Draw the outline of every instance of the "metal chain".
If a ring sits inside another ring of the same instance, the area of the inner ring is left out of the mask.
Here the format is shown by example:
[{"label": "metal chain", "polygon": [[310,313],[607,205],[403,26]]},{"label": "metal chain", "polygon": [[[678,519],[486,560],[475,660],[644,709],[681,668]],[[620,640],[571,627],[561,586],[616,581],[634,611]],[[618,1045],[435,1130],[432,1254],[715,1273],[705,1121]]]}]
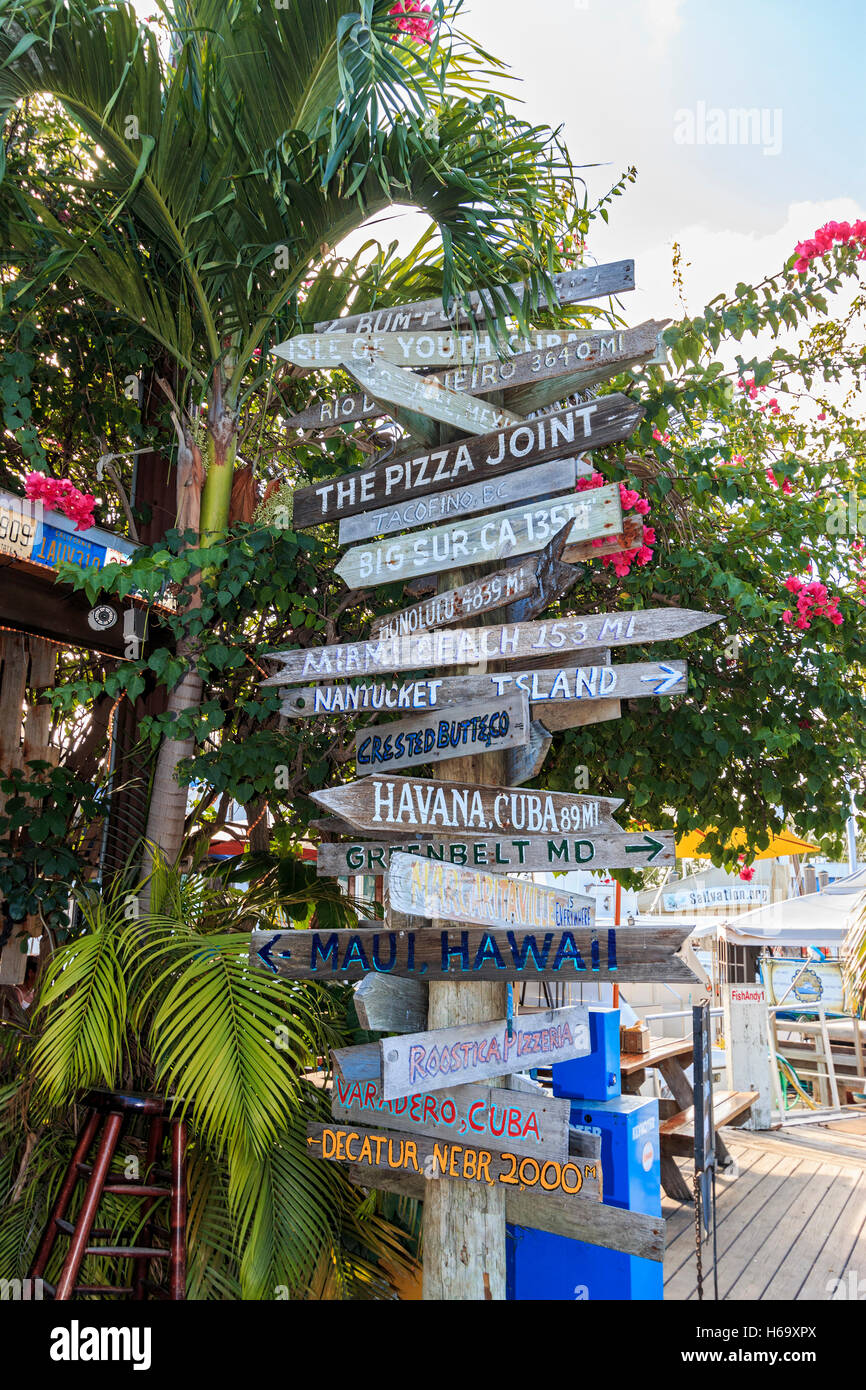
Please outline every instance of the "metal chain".
[{"label": "metal chain", "polygon": [[696,1258],[697,1274],[697,1295],[699,1300],[703,1300],[702,1242],[701,1235],[701,1198],[700,1175],[695,1171],[693,1182],[694,1193]]}]

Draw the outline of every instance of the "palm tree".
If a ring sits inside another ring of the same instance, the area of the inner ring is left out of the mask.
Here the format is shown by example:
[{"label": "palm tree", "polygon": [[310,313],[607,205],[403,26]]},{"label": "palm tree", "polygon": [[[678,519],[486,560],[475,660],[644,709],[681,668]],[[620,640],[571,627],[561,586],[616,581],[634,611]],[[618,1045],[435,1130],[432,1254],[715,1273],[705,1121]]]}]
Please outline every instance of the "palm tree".
[{"label": "palm tree", "polygon": [[[289,0],[277,7],[250,0],[178,0],[163,12],[170,29],[170,46],[139,24],[130,5],[72,0],[0,0],[0,120],[21,100],[40,92],[58,100],[78,128],[91,164],[88,207],[67,224],[55,217],[39,191],[19,191],[22,227],[35,216],[55,245],[40,278],[48,283],[63,275],[140,326],[175,365],[180,383],[175,412],[182,522],[208,542],[226,529],[234,477],[239,411],[270,375],[265,364],[270,346],[316,317],[337,316],[352,285],[333,260],[332,249],[371,215],[396,203],[411,203],[428,212],[441,233],[441,252],[432,250],[445,300],[462,299],[473,286],[505,284],[523,276],[532,286],[524,309],[502,296],[493,327],[509,308],[522,318],[547,280],[566,158],[552,132],[517,120],[486,84],[495,64],[450,26],[463,0],[434,0],[435,43],[417,43],[397,27],[391,0]],[[177,765],[194,747],[181,722],[177,738],[163,740],[156,766],[147,834],[173,861],[182,846],[187,791],[177,783]],[[192,640],[181,652],[187,670],[170,695],[168,713],[188,724],[202,700]]]}]

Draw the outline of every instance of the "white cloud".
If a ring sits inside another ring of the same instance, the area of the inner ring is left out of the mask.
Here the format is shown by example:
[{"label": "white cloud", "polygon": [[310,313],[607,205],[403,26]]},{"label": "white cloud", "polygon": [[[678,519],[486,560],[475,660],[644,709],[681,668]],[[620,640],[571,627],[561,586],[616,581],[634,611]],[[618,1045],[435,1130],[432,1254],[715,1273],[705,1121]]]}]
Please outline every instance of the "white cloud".
[{"label": "white cloud", "polygon": [[650,45],[647,56],[652,60],[657,60],[665,56],[673,39],[680,29],[682,21],[681,12],[686,0],[640,0],[638,8],[650,34]]}]

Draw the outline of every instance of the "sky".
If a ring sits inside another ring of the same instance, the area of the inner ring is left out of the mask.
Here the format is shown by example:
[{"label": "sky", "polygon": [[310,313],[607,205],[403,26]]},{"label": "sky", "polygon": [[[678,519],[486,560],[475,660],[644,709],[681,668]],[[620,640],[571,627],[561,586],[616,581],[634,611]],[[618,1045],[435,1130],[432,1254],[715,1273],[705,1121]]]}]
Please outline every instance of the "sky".
[{"label": "sky", "polygon": [[[596,219],[589,238],[590,258],[600,262],[627,257],[635,259],[637,288],[628,298],[628,321],[683,314],[672,286],[671,247],[676,240],[684,253],[686,309],[695,314],[717,293],[776,270],[800,241],[829,219],[866,217],[866,85],[861,68],[866,47],[866,0],[825,0],[821,7],[801,0],[467,0],[459,25],[510,65],[526,118],[561,127],[575,165],[601,166],[583,170],[593,199],[605,191],[629,165],[637,165],[638,181],[613,203],[609,228]],[[740,109],[759,112],[755,129],[733,116]]]}]

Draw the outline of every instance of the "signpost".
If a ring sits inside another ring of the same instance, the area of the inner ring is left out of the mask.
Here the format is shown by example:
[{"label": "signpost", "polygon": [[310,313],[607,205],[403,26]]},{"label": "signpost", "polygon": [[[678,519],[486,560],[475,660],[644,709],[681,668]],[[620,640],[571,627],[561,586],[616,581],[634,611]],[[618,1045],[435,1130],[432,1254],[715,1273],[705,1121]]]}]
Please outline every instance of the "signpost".
[{"label": "signpost", "polygon": [[500,346],[490,333],[476,327],[462,329],[450,327],[390,332],[350,333],[335,331],[326,335],[298,334],[271,348],[272,354],[286,360],[302,371],[325,370],[343,367],[354,373],[355,366],[375,365],[381,360],[402,367],[436,367],[495,362],[502,354],[550,351],[577,340],[578,332],[574,329],[529,329],[526,334],[512,333]]},{"label": "signpost", "polygon": [[478,512],[506,508],[516,502],[574,490],[577,476],[577,465],[574,459],[558,459],[545,462],[527,470],[471,483],[428,496],[346,518],[340,521],[339,544],[343,545],[419,526],[470,515]]},{"label": "signpost", "polygon": [[492,1089],[484,1085],[466,1085],[429,1094],[423,1093],[385,1102],[377,1082],[347,1082],[337,1076],[332,1093],[331,1116],[336,1121],[351,1124],[384,1124],[391,1130],[485,1145],[503,1144],[513,1152],[564,1162],[568,1160],[570,1103],[567,1099],[555,1099],[544,1092],[524,1093],[509,1089]]},{"label": "signpost", "polygon": [[520,556],[537,550],[570,519],[573,523],[565,544],[570,546],[600,538],[613,539],[624,530],[619,486],[614,484],[550,501],[527,502],[507,510],[453,522],[419,533],[398,536],[349,549],[334,568],[350,590],[403,577],[442,572],[462,563],[475,564],[497,561],[508,555]]},{"label": "signpost", "polygon": [[392,406],[403,407],[413,414],[422,413],[424,418],[448,424],[468,434],[484,434],[502,427],[521,423],[522,417],[509,410],[442,384],[436,378],[420,376],[386,359],[368,363],[348,362],[342,363],[367,394],[384,405],[387,413]]},{"label": "signpost", "polygon": [[529,709],[526,694],[519,694],[449,707],[444,713],[437,711],[411,719],[362,729],[355,734],[355,759],[358,774],[436,762],[457,756],[513,748],[527,743],[529,736]]},{"label": "signpost", "polygon": [[595,919],[594,899],[560,891],[533,882],[435,862],[399,851],[391,859],[388,878],[390,908],[411,916],[497,927],[516,927],[546,930],[593,927]]},{"label": "signpost", "polygon": [[498,836],[408,840],[404,836],[392,842],[361,839],[319,844],[317,851],[317,872],[320,876],[343,877],[356,874],[373,875],[387,874],[392,853],[415,853],[436,862],[487,868],[498,873],[560,871],[577,868],[594,869],[664,867],[676,864],[674,831],[604,832],[592,831],[582,832],[580,838],[551,836]]},{"label": "signpost", "polygon": [[418,498],[453,486],[524,469],[546,460],[572,456],[589,449],[629,437],[644,416],[644,409],[621,393],[613,393],[590,403],[566,407],[518,424],[428,450],[375,462],[368,468],[297,490],[293,499],[293,524],[297,530]]},{"label": "signpost", "polygon": [[333,677],[350,678],[453,665],[477,665],[483,661],[521,660],[551,657],[557,659],[582,649],[641,644],[682,637],[719,620],[722,615],[672,608],[635,610],[557,619],[552,621],[494,625],[473,629],[441,629],[405,637],[398,636],[301,650],[268,653],[268,660],[281,662],[281,669],[260,683],[264,686],[323,680]]},{"label": "signpost", "polygon": [[386,1101],[412,1095],[419,1090],[430,1092],[502,1074],[543,1066],[590,1054],[590,1042],[588,1008],[580,1006],[515,1017],[512,1025],[506,1019],[475,1023],[385,1039],[379,1043],[381,1070],[381,1094]]},{"label": "signpost", "polygon": [[529,791],[505,787],[388,776],[376,773],[367,779],[310,793],[316,803],[362,830],[407,829],[412,833],[432,832],[477,835],[486,832],[524,832],[579,837],[588,830],[622,832],[611,816],[622,799],[579,794]]}]

